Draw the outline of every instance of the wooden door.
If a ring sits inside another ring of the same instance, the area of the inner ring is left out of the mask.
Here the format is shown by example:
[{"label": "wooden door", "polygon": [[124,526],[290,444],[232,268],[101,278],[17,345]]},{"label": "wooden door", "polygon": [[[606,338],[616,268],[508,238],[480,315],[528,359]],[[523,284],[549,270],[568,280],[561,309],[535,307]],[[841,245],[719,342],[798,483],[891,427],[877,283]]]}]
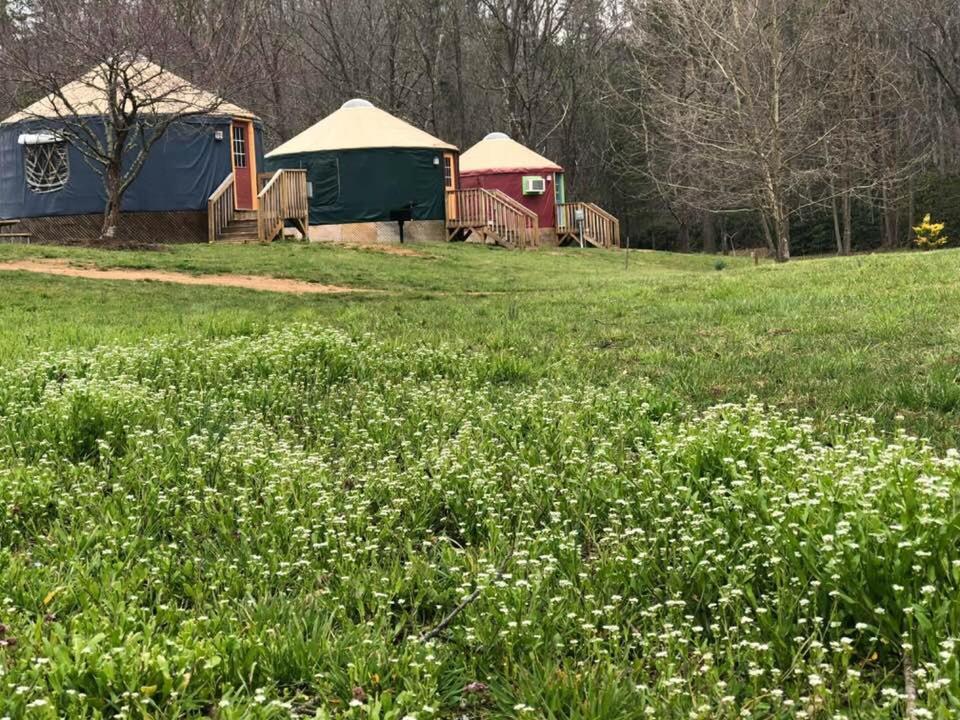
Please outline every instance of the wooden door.
[{"label": "wooden door", "polygon": [[256,210],[256,194],[254,190],[256,174],[256,155],[254,145],[253,125],[251,121],[243,120],[234,120],[231,126],[231,144],[234,179],[235,205],[237,210]]},{"label": "wooden door", "polygon": [[456,160],[453,153],[444,153],[443,159],[444,184],[446,200],[446,211],[447,221],[457,219],[457,201],[456,192],[457,188],[456,165]]}]

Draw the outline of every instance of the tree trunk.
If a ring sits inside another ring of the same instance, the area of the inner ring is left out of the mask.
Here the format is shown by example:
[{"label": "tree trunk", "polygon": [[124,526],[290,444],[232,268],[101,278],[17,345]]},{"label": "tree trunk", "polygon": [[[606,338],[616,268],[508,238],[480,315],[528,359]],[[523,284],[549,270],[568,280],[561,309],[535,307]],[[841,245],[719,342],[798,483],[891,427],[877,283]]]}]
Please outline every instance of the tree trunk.
[{"label": "tree trunk", "polygon": [[790,225],[789,216],[781,207],[780,214],[780,219],[777,225],[778,232],[777,241],[777,258],[778,262],[787,262],[790,258]]},{"label": "tree trunk", "polygon": [[907,224],[905,244],[909,247],[911,242],[911,236],[912,228],[916,225],[915,212],[916,214],[915,201],[915,191],[913,177],[911,177],[909,182],[908,209]]},{"label": "tree trunk", "polygon": [[789,226],[789,214],[785,205],[782,187],[772,172],[768,172],[762,196],[766,206],[766,212],[761,214],[764,220],[764,232],[768,246],[775,255],[777,262],[786,262],[790,259]]},{"label": "tree trunk", "polygon": [[897,218],[898,212],[892,197],[888,184],[884,183],[882,190],[882,201],[883,205],[882,222],[882,243],[883,247],[889,249],[895,247],[897,243],[898,220]]},{"label": "tree trunk", "polygon": [[842,250],[843,255],[852,255],[852,204],[851,193],[849,190],[844,192],[842,200],[843,243]]},{"label": "tree trunk", "polygon": [[111,242],[115,239],[120,218],[120,208],[122,197],[120,189],[121,177],[121,166],[120,161],[113,161],[105,169],[105,175],[107,196],[100,238],[101,242]]},{"label": "tree trunk", "polygon": [[842,232],[840,222],[840,215],[838,209],[838,199],[835,191],[831,184],[831,204],[834,235],[838,255],[843,255],[844,253]]},{"label": "tree trunk", "polygon": [[761,226],[765,242],[771,255],[776,255],[777,250],[775,245],[774,240],[770,227],[770,222],[765,212],[760,211]]},{"label": "tree trunk", "polygon": [[898,212],[896,207],[889,207],[884,209],[885,242],[885,246],[889,248],[895,248],[898,244]]},{"label": "tree trunk", "polygon": [[677,248],[679,252],[688,253],[690,249],[690,240],[689,223],[684,219],[679,221],[680,225],[677,237]]},{"label": "tree trunk", "polygon": [[702,224],[702,241],[704,253],[713,254],[717,254],[717,237],[715,215],[709,211],[703,213]]},{"label": "tree trunk", "polygon": [[781,202],[774,196],[771,203],[771,217],[767,218],[764,214],[764,231],[768,246],[774,254],[777,262],[787,262],[790,258],[790,230],[789,215]]}]

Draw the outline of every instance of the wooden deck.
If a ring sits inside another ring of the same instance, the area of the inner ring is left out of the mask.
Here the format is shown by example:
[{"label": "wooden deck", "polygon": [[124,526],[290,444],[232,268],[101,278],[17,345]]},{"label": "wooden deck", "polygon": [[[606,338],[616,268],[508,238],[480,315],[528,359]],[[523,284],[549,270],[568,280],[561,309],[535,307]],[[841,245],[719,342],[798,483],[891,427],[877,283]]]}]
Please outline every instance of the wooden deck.
[{"label": "wooden deck", "polygon": [[[540,231],[538,217],[535,213],[501,191],[478,188],[447,191],[446,203],[448,240],[453,241],[474,241],[497,244],[510,248],[523,248],[536,247],[540,242]],[[557,241],[561,246],[578,245],[602,248],[618,248],[620,244],[620,227],[617,218],[593,203],[576,202],[558,205]],[[582,215],[582,223],[577,219]]]}]

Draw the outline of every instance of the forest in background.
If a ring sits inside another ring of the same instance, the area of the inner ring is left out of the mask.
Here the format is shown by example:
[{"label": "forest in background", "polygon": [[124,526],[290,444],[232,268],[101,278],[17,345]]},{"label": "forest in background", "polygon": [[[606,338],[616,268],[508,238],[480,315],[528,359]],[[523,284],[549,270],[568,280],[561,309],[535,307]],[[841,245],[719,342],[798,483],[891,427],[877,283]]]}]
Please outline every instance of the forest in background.
[{"label": "forest in background", "polygon": [[[96,53],[107,56],[120,33],[147,33],[152,59],[260,114],[269,148],[293,136],[353,97],[361,97],[465,149],[491,131],[502,131],[566,167],[569,197],[594,201],[619,216],[624,238],[632,247],[711,252],[765,247],[777,257],[909,247],[913,226],[926,213],[947,224],[947,235],[960,229],[960,5],[953,0],[0,0],[0,50],[67,79]],[[0,111],[6,116],[43,93],[12,62],[0,69]],[[83,55],[67,50],[83,38]]]}]

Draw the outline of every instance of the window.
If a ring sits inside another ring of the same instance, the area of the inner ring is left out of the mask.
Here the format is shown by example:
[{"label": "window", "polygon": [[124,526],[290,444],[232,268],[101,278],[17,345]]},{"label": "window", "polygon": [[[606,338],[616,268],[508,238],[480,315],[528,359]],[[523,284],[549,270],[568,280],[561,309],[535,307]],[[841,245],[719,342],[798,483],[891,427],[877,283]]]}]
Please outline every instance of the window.
[{"label": "window", "polygon": [[340,195],[340,175],[339,160],[335,157],[326,157],[320,156],[301,163],[301,167],[307,167],[309,181],[312,185],[313,191],[313,196],[310,203],[311,207],[330,207],[335,206],[339,203]]},{"label": "window", "polygon": [[48,193],[57,191],[63,188],[69,180],[69,160],[67,144],[61,135],[51,133],[21,134],[17,142],[24,147],[24,174],[27,185],[34,193]]},{"label": "window", "polygon": [[557,219],[557,227],[563,227],[564,223],[564,208],[560,206],[566,203],[565,188],[565,181],[563,173],[554,173],[554,180],[555,199]]},{"label": "window", "polygon": [[246,136],[245,126],[237,125],[232,126],[232,137],[234,166],[237,168],[243,168],[247,167]]},{"label": "window", "polygon": [[443,156],[444,164],[444,180],[445,188],[449,190],[455,189],[454,184],[454,160],[452,155],[446,154]]}]

